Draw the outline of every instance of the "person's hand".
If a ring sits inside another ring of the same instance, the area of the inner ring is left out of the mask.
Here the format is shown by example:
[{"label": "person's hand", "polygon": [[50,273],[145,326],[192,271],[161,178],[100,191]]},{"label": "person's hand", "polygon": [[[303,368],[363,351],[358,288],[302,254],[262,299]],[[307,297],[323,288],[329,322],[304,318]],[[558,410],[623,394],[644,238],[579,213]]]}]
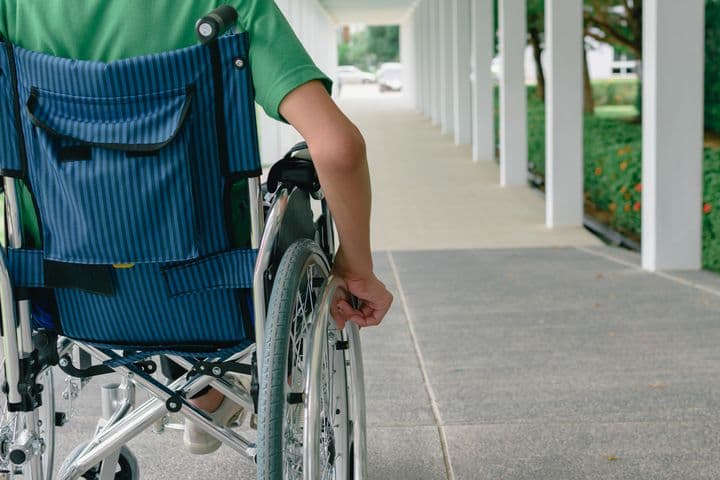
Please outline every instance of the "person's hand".
[{"label": "person's hand", "polygon": [[356,273],[349,268],[340,249],[336,257],[333,274],[343,279],[346,286],[347,291],[358,299],[361,303],[355,309],[348,299],[338,295],[334,300],[332,307],[332,315],[336,322],[339,329],[343,329],[348,321],[356,323],[360,327],[376,326],[380,324],[393,303],[393,297],[382,282],[372,273]]}]

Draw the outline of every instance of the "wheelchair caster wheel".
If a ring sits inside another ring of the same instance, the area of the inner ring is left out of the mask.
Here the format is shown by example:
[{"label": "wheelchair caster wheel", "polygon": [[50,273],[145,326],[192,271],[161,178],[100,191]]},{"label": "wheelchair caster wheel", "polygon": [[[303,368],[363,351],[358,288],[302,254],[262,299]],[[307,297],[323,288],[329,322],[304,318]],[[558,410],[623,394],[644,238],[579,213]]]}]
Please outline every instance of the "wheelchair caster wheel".
[{"label": "wheelchair caster wheel", "polygon": [[[120,451],[120,454],[116,463],[114,480],[140,480],[140,472],[137,459],[127,446],[123,446]],[[83,443],[74,449],[66,459],[60,469],[61,472],[66,470],[69,466],[83,451],[86,447],[88,443]],[[80,478],[86,480],[100,480],[103,464],[102,462],[83,474]]]}]

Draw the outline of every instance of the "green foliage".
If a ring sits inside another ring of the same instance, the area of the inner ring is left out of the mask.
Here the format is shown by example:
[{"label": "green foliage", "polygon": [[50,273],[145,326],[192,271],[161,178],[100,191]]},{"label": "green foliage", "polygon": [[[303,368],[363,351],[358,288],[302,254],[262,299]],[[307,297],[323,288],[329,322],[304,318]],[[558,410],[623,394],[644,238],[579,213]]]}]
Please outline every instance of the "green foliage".
[{"label": "green foliage", "polygon": [[716,271],[720,271],[720,149],[705,149],[704,166],[703,233],[703,263],[706,268]]},{"label": "green foliage", "polygon": [[[598,115],[585,115],[584,120],[584,169],[586,210],[608,226],[632,238],[639,240],[641,229],[642,201],[642,128],[640,124],[628,122],[628,118],[605,118]],[[720,272],[720,149],[705,148],[704,153],[704,195],[703,204],[697,207],[703,211],[703,263],[705,268]],[[534,87],[528,87],[528,156],[531,173],[542,179],[545,175],[545,105],[535,97]]]},{"label": "green foliage", "polygon": [[720,0],[707,0],[706,7],[706,38],[705,87],[705,125],[707,129],[720,132]]},{"label": "green foliage", "polygon": [[399,26],[371,26],[366,29],[352,35],[349,43],[341,43],[338,48],[339,60],[339,65],[354,65],[363,70],[374,71],[381,64],[387,62],[398,62],[400,57]]},{"label": "green foliage", "polygon": [[368,52],[375,56],[379,64],[387,62],[396,62],[400,60],[400,33],[399,26],[371,26],[367,28],[368,34]]},{"label": "green foliage", "polygon": [[544,0],[527,0],[527,24],[528,28],[537,28],[540,32],[544,31]]}]

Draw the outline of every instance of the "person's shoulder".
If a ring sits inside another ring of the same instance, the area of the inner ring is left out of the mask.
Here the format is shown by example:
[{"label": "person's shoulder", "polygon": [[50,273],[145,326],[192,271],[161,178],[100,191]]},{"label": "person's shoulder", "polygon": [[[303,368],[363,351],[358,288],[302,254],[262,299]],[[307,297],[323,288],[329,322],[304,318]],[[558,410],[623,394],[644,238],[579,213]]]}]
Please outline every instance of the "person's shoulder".
[{"label": "person's shoulder", "polygon": [[233,6],[238,11],[239,21],[243,27],[247,27],[248,24],[260,18],[279,11],[274,1],[275,0],[232,0],[229,4]]}]

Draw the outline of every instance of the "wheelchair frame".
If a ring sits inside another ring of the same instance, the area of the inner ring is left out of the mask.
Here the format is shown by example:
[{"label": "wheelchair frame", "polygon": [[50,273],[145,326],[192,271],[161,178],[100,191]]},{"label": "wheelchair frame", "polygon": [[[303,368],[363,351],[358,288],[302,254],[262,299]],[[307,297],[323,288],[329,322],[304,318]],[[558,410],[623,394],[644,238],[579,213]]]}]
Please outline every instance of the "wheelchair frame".
[{"label": "wheelchair frame", "polygon": [[[183,376],[166,386],[134,363],[113,367],[114,372],[123,374],[123,399],[116,398],[102,407],[107,416],[94,437],[76,456],[63,465],[58,477],[62,480],[75,480],[89,469],[103,461],[99,479],[114,479],[116,463],[122,447],[130,440],[160,420],[171,411],[178,412],[252,462],[256,457],[256,445],[238,432],[215,423],[210,416],[186,400],[207,386],[211,386],[248,411],[254,411],[254,400],[245,386],[232,384],[216,373]],[[286,213],[291,192],[284,185],[276,192],[265,223],[260,176],[248,180],[251,217],[251,246],[259,251],[254,273],[253,290],[256,343],[221,361],[246,361],[256,353],[258,373],[262,371],[262,346],[265,335],[266,305],[265,273],[271,264],[273,249]],[[3,343],[7,399],[9,403],[18,403],[21,399],[20,388],[36,388],[23,382],[24,369],[36,367],[38,373],[53,365],[35,366],[38,356],[33,337],[29,300],[16,301],[12,281],[3,253],[0,257],[0,300],[2,313]],[[39,412],[36,408],[28,412],[6,412],[11,422],[23,422],[26,428],[14,434],[11,444],[6,447],[11,466],[21,470],[24,478],[43,480],[52,478],[52,472],[43,472],[42,456],[45,447],[39,434]],[[358,428],[353,428],[354,454],[353,479],[360,480],[366,477],[365,398],[359,328],[349,322],[346,330],[351,361],[350,371],[355,391],[351,401]],[[318,479],[320,424],[307,419],[319,414],[320,406],[317,395],[306,394],[304,401],[307,413],[304,433],[304,480]],[[338,278],[329,277],[309,333],[308,358],[315,359],[322,353],[322,332],[326,330],[330,315],[331,301],[342,284]],[[3,179],[5,189],[8,246],[19,248],[23,243],[15,180],[7,177]],[[114,359],[109,352],[81,342],[61,337],[56,345],[60,359],[76,346],[102,363]],[[311,362],[305,377],[306,392],[318,391],[321,368],[313,368]],[[135,408],[135,384],[147,390],[153,397]],[[193,368],[193,363],[185,358],[169,355],[170,359],[187,369]],[[323,200],[323,205],[329,236],[333,236],[332,221]],[[0,480],[14,478],[14,472],[0,473]],[[312,196],[317,200],[322,200],[322,193]],[[330,249],[334,250],[332,238],[328,238]]]}]

